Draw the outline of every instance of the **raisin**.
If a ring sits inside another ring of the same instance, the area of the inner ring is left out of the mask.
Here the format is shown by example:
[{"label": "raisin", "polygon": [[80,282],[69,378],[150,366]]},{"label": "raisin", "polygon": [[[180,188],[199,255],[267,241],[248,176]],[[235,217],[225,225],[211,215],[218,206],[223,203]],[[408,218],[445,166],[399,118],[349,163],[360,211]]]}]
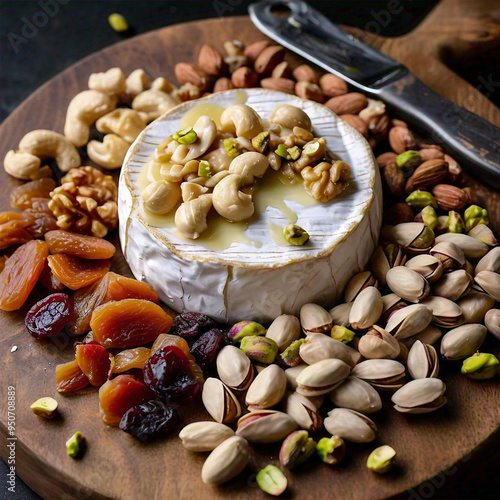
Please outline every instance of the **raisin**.
[{"label": "raisin", "polygon": [[91,260],[83,259],[69,255],[62,254],[52,255],[48,257],[48,264],[52,272],[61,283],[72,290],[76,290],[90,285],[103,278],[105,274],[109,271],[110,265],[110,260]]},{"label": "raisin", "polygon": [[168,405],[160,401],[154,400],[138,405],[129,409],[122,417],[119,425],[120,429],[134,436],[142,441],[146,441],[166,434],[176,427],[180,420],[177,411]]},{"label": "raisin", "polygon": [[189,350],[189,346],[186,340],[176,335],[168,334],[160,334],[154,342],[151,349],[151,354],[164,347],[169,346],[173,346],[177,347],[183,351],[188,358],[192,357]]},{"label": "raisin", "polygon": [[102,419],[105,424],[113,426],[118,426],[122,417],[130,408],[154,399],[155,395],[151,391],[143,382],[130,375],[118,375],[115,379],[109,380],[99,388],[99,396],[100,414]]},{"label": "raisin", "polygon": [[178,404],[187,402],[192,400],[197,396],[200,391],[200,384],[194,377],[191,372],[189,360],[182,350],[174,346],[168,346],[162,348],[154,353],[146,362],[144,366],[144,380],[147,386],[159,396],[172,404]]},{"label": "raisin", "polygon": [[41,339],[58,335],[68,323],[71,317],[73,310],[73,300],[67,295],[63,293],[55,293],[37,302],[28,312],[25,319],[25,323],[28,330],[36,339]]},{"label": "raisin", "polygon": [[4,269],[0,275],[0,309],[7,311],[13,311],[21,308],[24,304],[36,283],[43,269],[46,260],[48,256],[48,247],[46,242],[34,240],[27,243],[17,249],[7,261]]},{"label": "raisin", "polygon": [[13,189],[10,194],[10,203],[12,207],[24,210],[31,208],[33,203],[33,199],[42,198],[50,198],[50,192],[54,190],[56,186],[56,182],[52,179],[48,178],[44,178],[28,182]]},{"label": "raisin", "polygon": [[195,337],[204,332],[214,327],[215,325],[214,321],[210,318],[202,313],[190,312],[184,312],[174,318],[172,329],[173,334],[188,338]]},{"label": "raisin", "polygon": [[48,232],[57,229],[57,221],[53,214],[48,206],[50,199],[40,198],[33,199],[32,207],[23,211],[23,218],[29,222],[29,224],[26,228],[33,238],[41,238]]},{"label": "raisin", "polygon": [[33,239],[31,235],[26,228],[30,225],[30,221],[25,220],[21,214],[14,212],[4,212],[0,214],[0,250],[11,246],[23,244]]},{"label": "raisin", "polygon": [[87,377],[80,368],[76,360],[67,363],[56,365],[56,377],[57,391],[61,393],[67,393],[79,390],[89,385],[89,381]]},{"label": "raisin", "polygon": [[112,301],[98,307],[93,311],[90,325],[94,335],[94,339],[107,348],[126,348],[137,347],[153,341],[163,332],[168,332],[172,323],[172,318],[158,305],[150,301],[139,299],[127,299],[119,301]]},{"label": "raisin", "polygon": [[114,373],[120,373],[125,372],[132,369],[143,369],[145,361],[150,357],[151,351],[150,349],[143,347],[138,347],[136,348],[130,349],[122,351],[115,356],[114,361],[114,365],[112,371]]},{"label": "raisin", "polygon": [[223,332],[217,328],[213,328],[199,337],[194,343],[190,351],[202,369],[205,375],[207,375],[213,366],[219,352],[225,344],[225,338]]},{"label": "raisin", "polygon": [[115,254],[116,250],[115,246],[111,243],[101,238],[76,234],[60,230],[56,230],[45,233],[45,239],[49,246],[51,254],[59,254],[61,253],[87,259],[109,259]]},{"label": "raisin", "polygon": [[107,381],[111,363],[109,354],[104,347],[95,342],[84,344],[80,344],[76,346],[76,360],[81,370],[87,377],[91,385],[99,387]]},{"label": "raisin", "polygon": [[39,280],[40,284],[50,291],[53,292],[58,292],[63,291],[65,287],[55,276],[52,272],[47,262],[46,262],[42,271],[40,275]]}]

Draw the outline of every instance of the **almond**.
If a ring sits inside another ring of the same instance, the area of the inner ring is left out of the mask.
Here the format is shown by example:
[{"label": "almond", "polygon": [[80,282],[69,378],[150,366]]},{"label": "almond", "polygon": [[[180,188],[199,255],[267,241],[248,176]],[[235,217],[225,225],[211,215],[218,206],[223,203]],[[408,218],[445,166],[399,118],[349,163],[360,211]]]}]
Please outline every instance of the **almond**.
[{"label": "almond", "polygon": [[284,92],[290,94],[294,94],[295,88],[295,81],[290,79],[282,78],[263,78],[260,83],[263,88]]},{"label": "almond", "polygon": [[391,122],[392,127],[401,127],[408,128],[408,127],[407,123],[402,120],[398,119],[392,119]]},{"label": "almond", "polygon": [[414,216],[413,211],[407,203],[402,202],[394,205],[387,210],[386,211],[387,223],[392,225],[396,225],[401,223],[412,222],[414,221]]},{"label": "almond", "polygon": [[351,114],[357,114],[368,105],[367,97],[362,94],[355,92],[350,93],[334,97],[328,100],[325,104],[331,110],[338,115]]},{"label": "almond", "polygon": [[209,80],[208,75],[201,69],[194,64],[186,63],[177,63],[175,66],[175,74],[177,79],[181,85],[188,83],[196,86],[201,90],[206,90],[208,86]]},{"label": "almond", "polygon": [[391,147],[395,153],[400,154],[408,150],[414,149],[416,147],[416,143],[415,138],[412,132],[407,128],[400,126],[396,126],[391,128],[389,132],[389,142]]},{"label": "almond", "polygon": [[375,139],[380,140],[384,140],[388,137],[390,119],[388,114],[384,112],[384,114],[372,117],[368,122],[368,127],[370,132],[371,132]]},{"label": "almond", "polygon": [[364,137],[368,137],[368,127],[366,123],[357,115],[351,114],[344,114],[339,117],[361,133]]},{"label": "almond", "polygon": [[438,184],[432,189],[432,193],[440,209],[447,211],[459,211],[463,209],[467,203],[469,198],[467,192],[455,186],[448,184]]},{"label": "almond", "polygon": [[384,177],[391,192],[397,196],[402,197],[404,196],[405,185],[406,183],[406,179],[401,171],[395,162],[389,162],[383,170],[384,174]]},{"label": "almond", "polygon": [[293,74],[294,78],[298,81],[304,81],[309,82],[314,84],[318,84],[318,77],[315,70],[310,66],[306,64],[303,64],[294,69]]},{"label": "almond", "polygon": [[219,53],[216,49],[209,45],[205,43],[201,48],[198,59],[198,66],[209,75],[216,76],[220,76],[227,72],[228,68],[226,63],[221,53]]},{"label": "almond", "polygon": [[303,99],[306,99],[321,103],[325,100],[322,92],[319,86],[315,84],[308,81],[300,81],[295,84],[295,92],[297,96]]},{"label": "almond", "polygon": [[251,44],[245,49],[244,54],[248,59],[249,63],[254,63],[265,48],[269,47],[273,42],[270,40],[260,40]]},{"label": "almond", "polygon": [[259,75],[270,75],[274,69],[278,64],[282,62],[285,56],[285,51],[284,47],[274,45],[265,48],[257,58],[255,62],[254,67]]},{"label": "almond", "polygon": [[391,163],[395,163],[397,155],[393,152],[385,152],[387,153],[383,153],[376,158],[379,168],[384,168],[387,164]]},{"label": "almond", "polygon": [[287,61],[283,61],[277,65],[272,72],[271,76],[274,78],[289,78],[291,75],[291,69],[289,64]]},{"label": "almond", "polygon": [[231,81],[235,88],[248,88],[257,87],[259,83],[259,78],[256,72],[247,66],[243,66],[235,70],[231,77]]},{"label": "almond", "polygon": [[407,181],[405,191],[408,194],[418,189],[428,188],[434,186],[444,180],[448,172],[448,164],[445,160],[435,159],[426,161],[418,167]]},{"label": "almond", "polygon": [[348,90],[347,83],[343,79],[336,75],[328,73],[322,76],[319,81],[319,84],[323,92],[326,97],[334,97],[349,93]]},{"label": "almond", "polygon": [[427,146],[422,148],[419,151],[421,159],[424,161],[432,160],[437,159],[444,159],[444,155],[443,151],[437,148]]},{"label": "almond", "polygon": [[218,92],[233,89],[234,87],[230,79],[226,77],[222,77],[217,80],[214,85],[213,92]]}]

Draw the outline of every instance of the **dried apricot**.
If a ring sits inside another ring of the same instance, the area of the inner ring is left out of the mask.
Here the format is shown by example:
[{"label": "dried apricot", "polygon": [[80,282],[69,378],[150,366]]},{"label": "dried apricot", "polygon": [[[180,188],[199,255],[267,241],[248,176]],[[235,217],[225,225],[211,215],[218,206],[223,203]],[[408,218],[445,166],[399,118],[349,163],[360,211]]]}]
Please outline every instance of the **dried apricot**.
[{"label": "dried apricot", "polygon": [[67,393],[79,390],[89,385],[89,380],[80,368],[76,360],[67,363],[56,365],[56,377],[57,391],[61,393]]},{"label": "dried apricot", "polygon": [[21,214],[13,212],[4,212],[0,214],[0,250],[11,246],[23,244],[33,239],[30,233],[26,229],[30,224],[30,222],[24,219]]},{"label": "dried apricot", "polygon": [[75,304],[74,313],[74,319],[70,325],[71,334],[80,335],[86,333],[90,327],[90,321],[93,310],[97,307],[113,300],[121,300],[129,298],[134,298],[147,300],[158,303],[158,296],[151,286],[145,283],[110,272],[100,281],[91,286],[76,292],[74,296]]},{"label": "dried apricot", "polygon": [[110,265],[110,260],[96,260],[92,261],[64,254],[52,255],[48,257],[48,264],[55,277],[63,284],[72,290],[76,290],[90,285],[103,278],[105,274],[109,271]]},{"label": "dried apricot", "polygon": [[42,198],[36,198],[32,200],[32,207],[23,211],[23,218],[30,222],[26,229],[32,236],[34,238],[41,238],[48,232],[57,229],[57,221],[53,214],[48,206],[50,199]]},{"label": "dried apricot", "polygon": [[32,207],[33,199],[40,198],[50,198],[50,192],[54,190],[56,186],[56,182],[50,178],[44,178],[25,183],[13,189],[10,194],[10,203],[12,207],[24,210]]},{"label": "dried apricot", "polygon": [[100,387],[99,392],[100,415],[105,424],[113,426],[118,426],[123,415],[131,408],[156,398],[150,389],[141,381],[130,375],[120,375],[115,378],[108,381]]},{"label": "dried apricot", "polygon": [[134,348],[122,351],[114,357],[114,365],[112,369],[112,373],[122,373],[132,369],[141,369],[142,371],[145,362],[150,356],[151,350],[147,348],[143,347]]},{"label": "dried apricot", "polygon": [[39,280],[40,284],[48,290],[54,292],[58,292],[62,291],[65,287],[55,276],[52,272],[47,262],[46,262],[42,271],[40,275]]},{"label": "dried apricot", "polygon": [[56,230],[45,233],[45,239],[49,246],[51,254],[66,254],[87,259],[109,259],[115,254],[116,250],[115,246],[111,243],[101,238],[76,234],[60,230]]},{"label": "dried apricot", "polygon": [[18,248],[7,261],[4,269],[0,275],[0,309],[7,311],[13,311],[21,308],[24,304],[35,285],[43,269],[43,267],[48,256],[48,247],[45,242],[37,240],[33,240]]},{"label": "dried apricot", "polygon": [[112,301],[98,307],[93,312],[90,324],[93,333],[94,339],[107,348],[130,348],[140,346],[153,341],[163,332],[168,332],[172,323],[172,318],[158,305],[150,301],[139,299],[127,299],[119,301]]},{"label": "dried apricot", "polygon": [[185,339],[176,335],[166,334],[162,334],[157,337],[152,346],[151,350],[151,354],[166,346],[173,346],[177,347],[182,350],[187,357],[191,359],[194,359],[190,352],[189,345]]},{"label": "dried apricot", "polygon": [[111,363],[109,354],[105,348],[96,342],[92,342],[85,344],[78,344],[76,347],[76,361],[82,371],[88,379],[91,385],[99,387],[107,381]]},{"label": "dried apricot", "polygon": [[0,225],[14,220],[22,220],[23,218],[22,214],[21,214],[17,212],[13,212],[7,211],[9,212],[0,212]]}]

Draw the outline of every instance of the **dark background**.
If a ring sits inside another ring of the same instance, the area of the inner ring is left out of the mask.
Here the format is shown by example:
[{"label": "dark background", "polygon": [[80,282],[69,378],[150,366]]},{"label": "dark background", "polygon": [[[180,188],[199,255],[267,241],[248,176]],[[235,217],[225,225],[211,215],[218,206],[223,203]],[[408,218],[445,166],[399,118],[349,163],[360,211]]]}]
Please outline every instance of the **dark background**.
[{"label": "dark background", "polygon": [[[102,48],[133,35],[181,22],[214,17],[246,14],[249,1],[242,0],[174,1],[96,1],[58,0],[59,12],[49,19],[27,43],[18,43],[15,48],[15,35],[21,35],[24,27],[40,9],[39,1],[9,0],[0,0],[0,122],[36,89],[55,75],[80,59]],[[433,499],[469,499],[473,500],[498,498],[500,489],[499,453],[486,446],[481,455],[481,460],[469,461],[465,472],[447,477],[445,486],[436,489]],[[373,19],[373,14],[387,7],[387,1],[326,0],[309,2],[336,22],[363,28]],[[417,25],[439,0],[400,0],[405,7],[397,22],[389,25],[379,33],[386,36],[397,36],[407,32]],[[4,462],[0,460],[0,473],[2,480],[0,488],[0,498],[30,500],[39,498],[18,479],[15,496],[8,492],[5,483],[7,468]],[[113,12],[119,12],[126,17],[131,27],[130,31],[125,35],[112,32],[106,17]],[[472,70],[465,70],[457,66],[456,70],[469,81],[474,81],[475,76]],[[49,3],[55,0],[40,0]]]}]

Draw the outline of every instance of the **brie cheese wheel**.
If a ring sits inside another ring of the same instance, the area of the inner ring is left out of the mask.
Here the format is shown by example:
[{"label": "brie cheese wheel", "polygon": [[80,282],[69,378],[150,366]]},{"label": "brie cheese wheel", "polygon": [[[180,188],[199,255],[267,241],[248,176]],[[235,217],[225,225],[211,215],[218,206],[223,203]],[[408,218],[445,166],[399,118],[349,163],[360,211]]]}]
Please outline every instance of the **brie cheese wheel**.
[{"label": "brie cheese wheel", "polygon": [[[353,128],[324,106],[283,93],[264,89],[250,89],[245,91],[231,90],[181,104],[153,122],[140,134],[129,150],[122,169],[119,186],[119,229],[123,253],[135,277],[150,284],[163,302],[178,312],[191,311],[202,312],[219,321],[232,323],[243,320],[270,322],[283,313],[298,315],[302,304],[312,302],[328,307],[335,305],[349,279],[364,268],[377,244],[382,219],[382,194],[379,170],[367,141]],[[268,174],[258,181],[254,197],[257,214],[248,224],[223,221],[196,241],[183,238],[173,224],[173,213],[161,217],[171,222],[163,224],[145,214],[141,194],[146,167],[157,146],[167,137],[187,124],[180,121],[201,106],[207,109],[241,103],[243,98],[266,121],[277,104],[290,104],[303,109],[311,119],[315,136],[325,138],[330,155],[348,163],[352,170],[350,185],[342,194],[328,203],[317,202],[306,193],[302,183],[291,187],[276,181],[266,186]],[[291,221],[304,228],[310,235],[310,241],[304,246],[287,246],[281,236],[282,228]]]}]

